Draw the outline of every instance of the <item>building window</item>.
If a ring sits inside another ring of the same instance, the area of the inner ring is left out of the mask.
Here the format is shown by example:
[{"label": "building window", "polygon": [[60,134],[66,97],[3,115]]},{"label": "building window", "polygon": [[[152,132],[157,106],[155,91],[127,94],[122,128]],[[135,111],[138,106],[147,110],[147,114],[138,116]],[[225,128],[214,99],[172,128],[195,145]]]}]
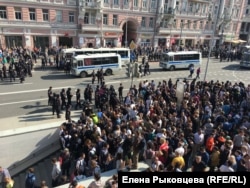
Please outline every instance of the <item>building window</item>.
[{"label": "building window", "polygon": [[107,14],[103,14],[103,24],[106,25],[108,24],[108,15]]},{"label": "building window", "polygon": [[96,14],[94,12],[90,12],[89,16],[90,18],[90,24],[96,24]]},{"label": "building window", "polygon": [[36,16],[35,9],[33,8],[29,8],[29,16],[31,21],[35,21],[36,20]]},{"label": "building window", "polygon": [[187,2],[182,2],[182,10],[180,10],[186,12],[187,6]]},{"label": "building window", "polygon": [[207,5],[203,4],[202,9],[202,13],[205,13],[206,11],[206,6]]},{"label": "building window", "polygon": [[75,21],[75,16],[74,12],[69,12],[69,21],[70,23],[74,23]]},{"label": "building window", "polygon": [[109,0],[104,0],[104,4],[109,4]]},{"label": "building window", "polygon": [[49,13],[47,9],[43,9],[42,11],[43,15],[43,21],[49,21]]},{"label": "building window", "polygon": [[0,6],[0,19],[7,19],[6,7],[4,7]]},{"label": "building window", "polygon": [[200,21],[200,23],[199,28],[202,29],[203,29],[203,21]]},{"label": "building window", "polygon": [[138,7],[138,0],[134,0],[133,5],[134,7]]},{"label": "building window", "polygon": [[22,18],[21,8],[15,8],[15,19],[17,20],[21,20]]},{"label": "building window", "polygon": [[181,20],[180,23],[180,27],[184,28],[184,20]]},{"label": "building window", "polygon": [[207,21],[206,20],[205,27],[206,30],[209,29],[209,22]]},{"label": "building window", "polygon": [[143,0],[142,5],[143,8],[146,8],[147,6],[147,0]]},{"label": "building window", "polygon": [[57,10],[56,13],[56,21],[58,22],[62,22],[62,11],[61,10]]},{"label": "building window", "polygon": [[187,28],[190,29],[191,27],[191,21],[189,19],[187,22]]},{"label": "building window", "polygon": [[151,8],[156,8],[156,0],[151,0]]},{"label": "building window", "polygon": [[153,28],[153,24],[154,26],[153,22],[153,18],[151,17],[149,21],[149,27]]},{"label": "building window", "polygon": [[167,11],[168,9],[168,0],[165,0],[164,6],[164,10]]},{"label": "building window", "polygon": [[190,3],[189,6],[189,12],[192,12],[193,8],[193,3]]},{"label": "building window", "polygon": [[119,0],[114,0],[114,5],[119,5]]},{"label": "building window", "polygon": [[141,23],[141,27],[146,27],[146,18],[144,17],[142,17]]},{"label": "building window", "polygon": [[245,14],[249,14],[249,9],[246,9],[246,10]]},{"label": "building window", "polygon": [[176,19],[174,19],[172,26],[174,28],[176,28]]},{"label": "building window", "polygon": [[246,31],[249,31],[250,27],[250,23],[247,23]]},{"label": "building window", "polygon": [[179,8],[179,1],[176,1],[176,6],[175,8],[178,12]]},{"label": "building window", "polygon": [[89,24],[89,13],[85,13],[84,18],[84,24]]},{"label": "building window", "polygon": [[118,16],[117,15],[113,15],[113,25],[118,25]]},{"label": "building window", "polygon": [[193,24],[193,29],[197,29],[197,21],[194,21]]},{"label": "building window", "polygon": [[125,0],[123,1],[124,5],[128,5],[129,4],[129,0]]}]

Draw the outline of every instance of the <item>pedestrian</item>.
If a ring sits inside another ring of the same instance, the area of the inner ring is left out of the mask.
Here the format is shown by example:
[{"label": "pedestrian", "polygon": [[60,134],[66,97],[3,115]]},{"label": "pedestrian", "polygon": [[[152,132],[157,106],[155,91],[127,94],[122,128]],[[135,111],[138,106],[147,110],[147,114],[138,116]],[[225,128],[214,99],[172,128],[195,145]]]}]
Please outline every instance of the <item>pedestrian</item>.
[{"label": "pedestrian", "polygon": [[84,186],[79,184],[77,180],[73,180],[73,181],[69,186],[69,188],[86,188]]},{"label": "pedestrian", "polygon": [[66,93],[68,102],[67,105],[71,105],[71,100],[73,96],[72,91],[71,93],[71,88],[68,88]]},{"label": "pedestrian", "polygon": [[124,88],[121,82],[120,85],[118,89],[118,93],[119,99],[122,103],[123,100],[123,90]]},{"label": "pedestrian", "polygon": [[36,178],[34,172],[34,168],[29,168],[26,175],[25,180],[25,188],[35,188],[36,185],[35,184]]},{"label": "pedestrian", "polygon": [[98,68],[97,75],[97,79],[98,85],[100,83],[101,85],[101,73],[99,69]]},{"label": "pedestrian", "polygon": [[194,72],[194,66],[192,65],[189,67],[190,75],[187,77],[192,78],[192,76]]},{"label": "pedestrian", "polygon": [[6,184],[6,188],[14,188],[14,180],[12,178],[8,177],[5,178]]},{"label": "pedestrian", "polygon": [[40,188],[48,188],[46,181],[42,180],[44,181],[41,181],[41,183]]},{"label": "pedestrian", "polygon": [[76,90],[76,101],[75,110],[79,109],[77,108],[80,107],[80,109],[82,105],[81,104],[81,92],[79,88]]},{"label": "pedestrian", "polygon": [[63,88],[60,93],[61,101],[61,109],[62,111],[65,107],[66,108],[67,105],[66,100],[67,96],[66,95],[65,89]]},{"label": "pedestrian", "polygon": [[54,115],[56,111],[56,101],[57,103],[56,98],[56,93],[53,93],[53,94],[50,100],[51,100],[52,106],[52,115]]},{"label": "pedestrian", "polygon": [[53,102],[52,98],[53,100],[53,97],[52,86],[50,86],[47,92],[48,94],[48,106],[52,106]]},{"label": "pedestrian", "polygon": [[6,188],[7,182],[6,183],[6,178],[10,178],[11,180],[11,176],[8,169],[6,168],[4,168],[0,166],[0,188]]},{"label": "pedestrian", "polygon": [[12,82],[12,78],[15,82],[15,72],[12,66],[10,64],[9,68],[9,72],[10,82]]},{"label": "pedestrian", "polygon": [[95,70],[93,70],[92,75],[92,83],[93,85],[96,79],[96,75]]},{"label": "pedestrian", "polygon": [[55,110],[57,115],[57,119],[58,118],[62,117],[60,116],[61,108],[61,102],[60,95],[58,94],[56,94],[55,99]]},{"label": "pedestrian", "polygon": [[7,68],[5,64],[4,63],[2,69],[3,73],[3,77],[6,78],[7,78]]},{"label": "pedestrian", "polygon": [[65,118],[66,120],[70,120],[71,118],[71,105],[67,105],[66,107]]},{"label": "pedestrian", "polygon": [[52,187],[55,187],[59,185],[59,179],[61,175],[61,169],[60,165],[61,166],[59,161],[58,161],[56,157],[53,157],[51,161],[53,166],[52,169],[51,175],[52,179]]},{"label": "pedestrian", "polygon": [[196,79],[199,78],[200,78],[200,74],[201,70],[199,66],[196,71]]},{"label": "pedestrian", "polygon": [[0,71],[0,77],[1,81],[5,80],[3,78],[3,72],[1,68]]}]

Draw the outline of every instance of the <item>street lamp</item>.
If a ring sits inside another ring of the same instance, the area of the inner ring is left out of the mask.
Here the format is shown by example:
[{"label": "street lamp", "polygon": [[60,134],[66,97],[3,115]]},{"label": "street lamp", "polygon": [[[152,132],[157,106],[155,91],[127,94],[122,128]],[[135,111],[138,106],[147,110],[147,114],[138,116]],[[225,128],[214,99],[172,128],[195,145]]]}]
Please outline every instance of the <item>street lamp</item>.
[{"label": "street lamp", "polygon": [[126,22],[125,35],[125,47],[128,47],[128,35],[127,37],[128,33],[128,12],[127,10],[126,18]]},{"label": "street lamp", "polygon": [[[213,29],[212,38],[210,41],[209,50],[207,61],[205,71],[204,79],[203,81],[207,80],[206,79],[208,68],[208,66],[210,59],[212,48],[213,43],[214,41],[217,24],[218,20],[217,18],[213,25]],[[217,17],[218,17],[219,9],[217,9],[216,16]]]}]

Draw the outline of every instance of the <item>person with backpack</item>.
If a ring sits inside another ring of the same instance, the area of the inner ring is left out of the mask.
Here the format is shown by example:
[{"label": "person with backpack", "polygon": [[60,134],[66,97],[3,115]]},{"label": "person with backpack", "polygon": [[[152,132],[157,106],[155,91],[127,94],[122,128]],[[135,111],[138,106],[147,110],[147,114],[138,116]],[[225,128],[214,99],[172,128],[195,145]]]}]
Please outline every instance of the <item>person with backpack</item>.
[{"label": "person with backpack", "polygon": [[193,65],[189,67],[190,76],[189,74],[188,78],[192,78],[192,76],[194,72],[194,66]]},{"label": "person with backpack", "polygon": [[34,168],[29,168],[27,174],[25,178],[26,178],[25,183],[25,188],[35,188],[35,184],[36,178],[34,172]]}]

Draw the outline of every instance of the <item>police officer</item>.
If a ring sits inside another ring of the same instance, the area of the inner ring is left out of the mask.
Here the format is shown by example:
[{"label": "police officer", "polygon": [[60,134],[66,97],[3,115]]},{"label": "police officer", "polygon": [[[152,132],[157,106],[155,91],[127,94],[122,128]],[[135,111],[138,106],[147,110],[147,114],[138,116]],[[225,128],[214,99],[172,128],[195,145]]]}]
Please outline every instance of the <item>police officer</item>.
[{"label": "police officer", "polygon": [[60,93],[61,101],[61,110],[65,109],[63,108],[66,107],[67,104],[66,103],[67,96],[66,95],[65,89],[63,88]]},{"label": "police officer", "polygon": [[80,89],[77,89],[76,92],[76,101],[75,110],[79,109],[77,108],[80,107],[81,109],[81,96]]},{"label": "police officer", "polygon": [[53,95],[52,90],[52,86],[50,86],[48,90],[48,106],[52,106],[52,101],[53,103],[52,99]]},{"label": "police officer", "polygon": [[68,105],[72,105],[71,102],[73,96],[71,90],[71,88],[68,88],[66,93],[68,102],[67,106]]}]

